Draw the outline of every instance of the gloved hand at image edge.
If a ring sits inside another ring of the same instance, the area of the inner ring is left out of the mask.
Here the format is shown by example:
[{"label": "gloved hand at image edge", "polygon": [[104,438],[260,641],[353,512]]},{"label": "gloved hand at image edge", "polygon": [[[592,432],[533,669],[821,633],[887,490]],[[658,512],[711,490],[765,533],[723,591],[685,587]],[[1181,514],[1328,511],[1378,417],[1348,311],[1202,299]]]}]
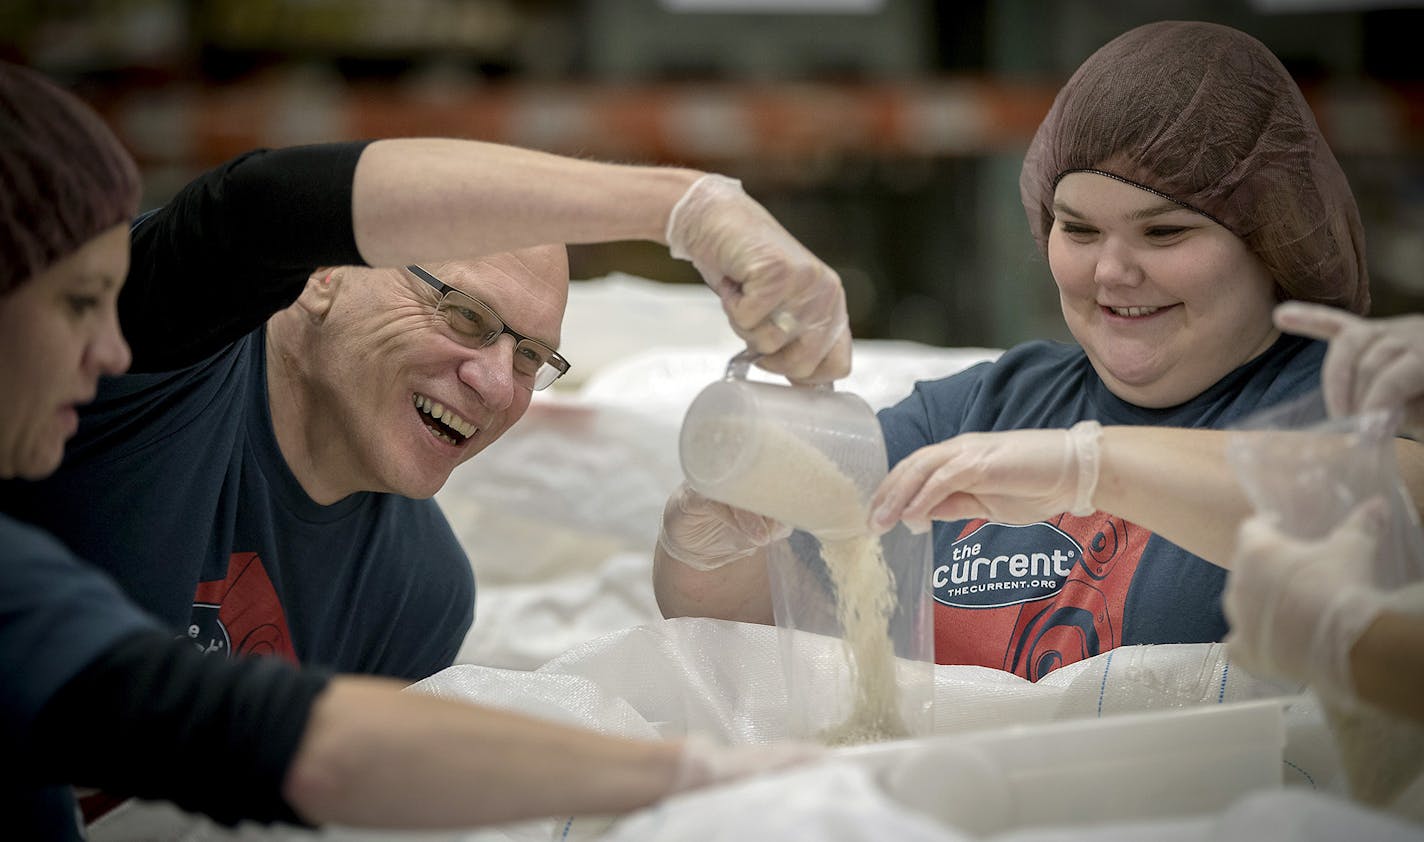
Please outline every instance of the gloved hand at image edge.
[{"label": "gloved hand at image edge", "polygon": [[1282,331],[1330,341],[1322,371],[1322,386],[1327,407],[1332,416],[1348,416],[1377,410],[1404,407],[1404,428],[1416,434],[1424,433],[1424,316],[1412,315],[1386,319],[1366,319],[1345,311],[1321,305],[1294,301],[1280,304],[1274,312],[1274,322]]},{"label": "gloved hand at image edge", "polygon": [[694,569],[707,571],[754,555],[767,546],[790,535],[791,527],[769,518],[712,500],[698,493],[683,482],[666,502],[657,545],[669,556]]},{"label": "gloved hand at image edge", "polygon": [[1084,516],[1092,513],[1101,460],[1101,426],[1095,421],[1083,421],[1068,429],[1022,430],[963,434],[934,445],[924,446],[899,462],[880,485],[870,503],[871,526],[883,534],[902,519],[913,532],[927,532],[932,520],[947,521],[983,517],[999,522],[1017,524],[1033,523],[1066,512]]},{"label": "gloved hand at image edge", "polygon": [[1318,540],[1301,540],[1282,533],[1264,516],[1256,515],[1243,522],[1222,602],[1231,631],[1225,641],[1229,658],[1253,674],[1308,682],[1319,694],[1346,703],[1356,696],[1349,654],[1357,641],[1388,603],[1386,594],[1370,585],[1370,568],[1386,513],[1385,501],[1375,498],[1358,507],[1328,535]]},{"label": "gloved hand at image edge", "polygon": [[845,376],[850,372],[851,340],[844,291],[838,275],[790,235],[767,210],[744,192],[739,181],[718,175],[706,175],[698,179],[676,204],[669,215],[666,238],[673,257],[692,261],[707,284],[719,295],[734,331],[747,342],[749,348],[762,354],[756,365],[800,383],[825,383]]}]

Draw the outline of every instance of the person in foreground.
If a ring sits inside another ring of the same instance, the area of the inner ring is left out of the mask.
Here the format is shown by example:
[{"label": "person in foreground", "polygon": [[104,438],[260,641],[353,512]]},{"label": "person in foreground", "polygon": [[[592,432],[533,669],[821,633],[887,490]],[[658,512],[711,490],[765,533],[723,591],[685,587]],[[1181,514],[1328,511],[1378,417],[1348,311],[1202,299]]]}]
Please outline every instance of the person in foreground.
[{"label": "person in foreground", "polygon": [[[1355,201],[1297,86],[1269,49],[1242,32],[1216,24],[1166,21],[1134,28],[1090,55],[1061,90],[1026,154],[1019,185],[1031,230],[1047,259],[1074,344],[1034,341],[944,380],[918,383],[909,398],[879,414],[891,470],[868,504],[870,527],[883,532],[902,521],[915,530],[933,529],[932,590],[937,661],[996,667],[1035,681],[1058,667],[1128,644],[1220,641],[1227,631],[1220,598],[1238,527],[1250,507],[1226,460],[1227,425],[1312,390],[1319,381],[1325,343],[1280,333],[1270,318],[1277,301],[1296,298],[1364,314],[1369,303],[1363,236]],[[786,530],[698,496],[684,486],[667,504],[655,559],[655,587],[663,613],[772,621],[763,548]],[[1417,443],[1400,441],[1401,470],[1418,499],[1424,498],[1424,459]]]},{"label": "person in foreground", "polygon": [[[1230,658],[1255,673],[1305,682],[1335,701],[1361,701],[1424,724],[1424,580],[1392,592],[1372,585],[1370,563],[1379,542],[1386,510],[1381,499],[1364,503],[1321,540],[1305,540],[1286,534],[1262,514],[1244,521],[1222,601],[1231,629],[1226,641]],[[1405,432],[1424,430],[1424,317],[1417,315],[1370,321],[1331,309],[1288,302],[1276,309],[1276,322],[1283,330],[1330,341],[1322,376],[1325,401],[1333,416],[1348,416],[1378,410],[1401,409]]]},{"label": "person in foreground", "polygon": [[[614,738],[520,715],[401,691],[403,682],[302,668],[276,657],[210,658],[134,605],[112,580],[79,558],[56,536],[12,516],[0,509],[0,740],[6,761],[0,803],[7,839],[79,839],[82,835],[71,784],[169,801],[229,824],[244,820],[385,827],[460,827],[539,816],[628,811],[672,793],[805,758],[809,750],[795,745],[725,749],[698,742],[649,742]],[[0,64],[0,180],[10,186],[0,198],[0,386],[8,397],[0,411],[0,478],[43,477],[56,469],[78,424],[78,409],[95,395],[101,377],[122,374],[132,356],[119,328],[117,303],[130,262],[129,222],[137,207],[140,187],[134,163],[94,113],[36,74]],[[70,515],[85,511],[86,499],[67,500]]]},{"label": "person in foreground", "polygon": [[418,680],[452,663],[472,623],[476,592],[471,563],[432,497],[456,467],[489,446],[524,415],[534,390],[547,387],[573,364],[558,351],[569,276],[563,244],[639,238],[668,244],[675,256],[689,258],[720,296],[734,330],[761,353],[763,366],[807,383],[834,380],[850,369],[850,342],[843,290],[836,274],[807,251],[730,178],[683,169],[613,165],[472,141],[397,139],[254,151],[206,173],[132,227],[132,263],[119,302],[120,324],[134,354],[131,374],[103,380],[60,469],[41,481],[0,483],[0,506],[14,516],[56,533],[83,559],[107,571],[140,606],[207,652],[274,652],[304,664]]}]

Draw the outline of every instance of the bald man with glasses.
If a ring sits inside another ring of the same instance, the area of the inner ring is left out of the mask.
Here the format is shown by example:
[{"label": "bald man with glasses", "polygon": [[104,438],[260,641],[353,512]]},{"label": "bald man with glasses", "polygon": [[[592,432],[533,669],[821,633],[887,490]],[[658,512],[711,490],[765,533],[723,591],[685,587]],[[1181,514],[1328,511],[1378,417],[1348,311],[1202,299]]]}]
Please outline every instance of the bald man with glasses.
[{"label": "bald man with glasses", "polygon": [[[720,297],[733,329],[765,356],[766,367],[805,382],[827,382],[849,371],[849,332],[840,280],[729,179],[688,170],[603,164],[475,142],[428,139],[330,145],[251,153],[205,175],[132,228],[133,264],[120,303],[120,318],[135,357],[130,373],[103,383],[59,472],[42,483],[0,483],[6,506],[63,537],[76,552],[107,570],[137,602],[204,653],[270,653],[302,664],[416,680],[451,665],[473,620],[475,582],[469,561],[432,497],[458,466],[495,441],[526,412],[534,391],[546,388],[571,367],[559,350],[569,279],[565,244],[638,239],[667,243],[674,256],[691,260]],[[64,503],[86,499],[82,512]]]}]

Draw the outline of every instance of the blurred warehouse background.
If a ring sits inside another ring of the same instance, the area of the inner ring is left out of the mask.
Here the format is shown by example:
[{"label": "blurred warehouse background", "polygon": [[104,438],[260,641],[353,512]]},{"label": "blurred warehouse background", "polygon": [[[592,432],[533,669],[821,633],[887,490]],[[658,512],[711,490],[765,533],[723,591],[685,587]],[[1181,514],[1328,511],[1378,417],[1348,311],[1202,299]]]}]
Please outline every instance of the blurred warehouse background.
[{"label": "blurred warehouse background", "polygon": [[[681,164],[733,174],[845,279],[856,335],[962,346],[1005,346],[1036,336],[1066,337],[1050,277],[1027,232],[1016,186],[1021,155],[1057,88],[1086,55],[1121,31],[1151,19],[1184,18],[1220,21],[1250,32],[1275,50],[1302,85],[1357,194],[1367,233],[1376,316],[1424,309],[1424,4],[1318,0],[760,0],[602,0],[526,2],[491,0],[7,0],[0,2],[0,57],[38,68],[69,84],[107,116],[145,169],[147,206],[158,205],[195,173],[249,148],[345,138],[438,135],[477,138],[608,160]],[[621,243],[572,250],[574,278],[598,277],[615,269],[670,282],[696,282],[692,269],[651,244]]]}]

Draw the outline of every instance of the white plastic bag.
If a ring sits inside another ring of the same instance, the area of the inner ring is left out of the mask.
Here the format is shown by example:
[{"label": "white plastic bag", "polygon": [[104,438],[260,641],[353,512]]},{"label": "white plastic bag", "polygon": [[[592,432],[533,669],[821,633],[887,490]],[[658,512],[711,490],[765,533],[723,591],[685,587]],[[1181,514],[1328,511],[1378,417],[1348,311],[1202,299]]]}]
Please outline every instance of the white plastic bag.
[{"label": "white plastic bag", "polygon": [[[1384,498],[1389,512],[1368,568],[1374,586],[1389,592],[1424,578],[1424,536],[1415,506],[1398,473],[1394,447],[1399,414],[1381,412],[1330,420],[1319,392],[1250,417],[1230,437],[1228,456],[1255,510],[1272,518],[1280,529],[1304,539],[1321,539],[1335,529],[1350,513],[1370,498]],[[1354,796],[1367,803],[1385,805],[1394,801],[1424,770],[1424,727],[1371,707],[1327,699],[1322,701]]]}]

